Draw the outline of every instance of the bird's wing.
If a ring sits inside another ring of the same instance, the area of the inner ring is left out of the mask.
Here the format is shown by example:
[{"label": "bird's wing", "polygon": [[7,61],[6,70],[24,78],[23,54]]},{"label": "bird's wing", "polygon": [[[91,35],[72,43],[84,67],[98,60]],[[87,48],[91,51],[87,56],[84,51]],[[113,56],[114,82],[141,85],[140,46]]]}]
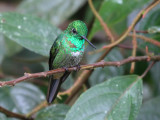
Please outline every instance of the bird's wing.
[{"label": "bird's wing", "polygon": [[[56,97],[61,85],[69,75],[71,73],[66,71],[60,79],[55,79],[53,75],[50,76],[50,86],[49,84],[47,99],[48,103],[51,103]],[[61,39],[59,39],[60,35],[56,40],[52,46],[50,51],[49,64],[49,70],[55,69],[54,68],[53,63],[56,56],[57,55],[60,48],[60,46],[58,44],[59,41],[57,41]]]},{"label": "bird's wing", "polygon": [[57,54],[59,49],[58,48],[57,41],[58,37],[52,46],[50,50],[49,61],[48,60],[49,66],[49,70],[55,69],[53,67],[53,62]]}]

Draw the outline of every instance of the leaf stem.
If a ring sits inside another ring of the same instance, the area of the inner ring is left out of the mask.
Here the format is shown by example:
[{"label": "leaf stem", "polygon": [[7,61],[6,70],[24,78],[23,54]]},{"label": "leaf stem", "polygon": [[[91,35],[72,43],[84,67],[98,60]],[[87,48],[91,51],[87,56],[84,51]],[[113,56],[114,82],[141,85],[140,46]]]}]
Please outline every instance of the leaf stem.
[{"label": "leaf stem", "polygon": [[[141,39],[147,42],[149,42],[156,46],[160,47],[160,42],[151,38],[146,37],[142,35],[135,35],[136,37]],[[128,36],[132,36],[134,35],[130,33],[129,35],[128,33]]]}]

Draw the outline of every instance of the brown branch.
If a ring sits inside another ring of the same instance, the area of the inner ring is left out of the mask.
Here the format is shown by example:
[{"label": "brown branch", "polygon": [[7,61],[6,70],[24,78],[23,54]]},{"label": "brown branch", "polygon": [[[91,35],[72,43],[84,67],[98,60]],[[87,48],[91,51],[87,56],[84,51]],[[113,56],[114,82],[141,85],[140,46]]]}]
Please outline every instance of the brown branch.
[{"label": "brown branch", "polygon": [[[141,39],[147,42],[149,42],[156,46],[160,47],[160,42],[151,38],[146,37],[142,35],[136,35],[136,37]],[[133,36],[133,34],[128,34],[128,36]]]},{"label": "brown branch", "polygon": [[[132,44],[133,44],[132,57],[135,57],[136,56],[137,44],[136,37],[136,33],[134,29],[133,32],[133,37]],[[131,65],[130,73],[132,74],[134,72],[135,66],[135,62],[132,62]]]},{"label": "brown branch", "polygon": [[[80,66],[80,70],[89,70],[87,69],[91,70],[98,67],[111,66],[118,66],[131,62],[141,61],[145,61],[148,60],[148,56],[141,56],[137,57],[130,57],[121,61],[108,62],[102,61],[92,64],[82,65]],[[0,87],[9,85],[13,86],[18,83],[32,78],[46,77],[46,76],[58,73],[62,73],[66,71],[65,70],[64,68],[58,68],[60,69],[56,69],[49,71],[42,72],[36,73],[30,74],[32,73],[25,73],[24,76],[18,78],[10,81],[1,81],[0,83]],[[160,61],[160,56],[150,56],[150,61]],[[77,67],[73,67],[66,69],[71,72],[72,71],[76,71],[77,69]]]},{"label": "brown branch", "polygon": [[112,43],[113,41],[114,43],[114,37],[109,29],[107,25],[103,20],[94,7],[92,3],[92,0],[88,0],[89,5],[92,11],[99,21],[101,25],[104,29],[105,33],[106,31],[106,36],[107,34],[110,38]]},{"label": "brown branch", "polygon": [[148,72],[153,66],[156,62],[157,61],[153,61],[148,67],[145,71],[140,77],[143,78],[145,75],[146,77],[146,75]]},{"label": "brown branch", "polygon": [[147,34],[149,32],[147,31],[142,31],[136,30],[136,33],[143,33]]},{"label": "brown branch", "polygon": [[153,0],[155,1],[151,3],[150,6],[147,7],[144,12],[142,18],[144,18],[148,12],[152,9],[157,5],[160,3],[160,0]]},{"label": "brown branch", "polygon": [[34,120],[31,118],[27,118],[26,116],[16,113],[10,111],[0,106],[0,112],[5,114],[6,116],[11,117],[17,118],[25,120]]}]

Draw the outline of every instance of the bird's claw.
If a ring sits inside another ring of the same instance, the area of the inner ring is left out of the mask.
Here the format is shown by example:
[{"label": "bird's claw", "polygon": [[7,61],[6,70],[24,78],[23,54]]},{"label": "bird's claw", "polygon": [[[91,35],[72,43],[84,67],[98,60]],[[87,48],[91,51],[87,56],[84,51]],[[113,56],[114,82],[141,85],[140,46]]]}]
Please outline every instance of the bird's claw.
[{"label": "bird's claw", "polygon": [[74,67],[76,67],[76,71],[79,71],[80,69],[80,65],[78,64]]},{"label": "bird's claw", "polygon": [[66,72],[68,72],[68,68],[66,67],[62,67],[64,68]]}]

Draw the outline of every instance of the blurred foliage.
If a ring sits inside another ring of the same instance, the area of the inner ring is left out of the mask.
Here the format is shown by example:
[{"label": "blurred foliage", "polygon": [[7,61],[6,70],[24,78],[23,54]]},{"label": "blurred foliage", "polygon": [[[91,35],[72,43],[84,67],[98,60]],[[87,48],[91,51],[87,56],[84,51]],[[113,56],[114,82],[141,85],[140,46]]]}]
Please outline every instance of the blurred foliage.
[{"label": "blurred foliage", "polygon": [[160,118],[160,111],[159,113],[160,109],[160,101],[159,103],[160,99],[160,96],[157,97],[152,99],[144,103],[142,106],[139,114],[137,120],[151,120],[151,119],[155,120],[159,120]]},{"label": "blurred foliage", "polygon": [[[23,75],[25,72],[34,73],[48,70],[48,59],[50,47],[61,32],[60,25],[63,29],[68,23],[74,19],[80,19],[86,23],[89,29],[88,38],[92,40],[97,49],[101,48],[108,43],[107,38],[98,20],[94,16],[86,0],[35,0],[15,0],[7,4],[16,4],[16,10],[13,12],[8,12],[0,13],[0,81],[4,81],[13,79]],[[61,96],[56,99],[57,104],[46,107],[39,111],[35,115],[35,120],[105,120],[103,119],[112,120],[148,120],[152,119],[156,120],[160,119],[159,101],[160,87],[160,63],[156,63],[145,77],[143,83],[139,77],[147,67],[149,63],[147,62],[137,62],[135,70],[135,75],[129,75],[130,67],[130,63],[119,67],[112,67],[96,68],[86,84],[87,90],[79,96],[80,92],[76,96],[70,103],[71,107],[64,104],[64,102],[68,96]],[[100,15],[116,36],[121,35],[127,28],[136,15],[136,13],[153,1],[149,0],[93,0],[94,5]],[[26,114],[30,112],[45,99],[46,89],[46,84],[34,84],[29,81],[20,83],[13,87],[4,87],[0,88],[0,106],[17,113]],[[145,16],[145,18],[140,21],[136,27],[136,31],[148,31],[148,33],[137,33],[156,40],[160,42],[160,5],[158,5]],[[127,57],[131,56],[132,49],[126,49],[118,47],[112,49],[108,55],[103,59],[106,61],[119,61]],[[160,48],[138,38],[138,43],[137,56],[141,56],[145,55],[145,48],[147,45],[150,53],[151,51],[155,55],[160,55]],[[104,52],[95,53],[90,47],[86,48],[83,64],[87,64],[94,63]],[[63,91],[69,89],[73,84],[79,74],[74,72],[64,83],[61,87]],[[132,46],[131,37],[127,37],[122,44],[127,47]],[[0,120],[19,120],[14,118],[9,118],[0,112]],[[47,82],[48,77],[43,79]],[[142,97],[144,102],[142,104]],[[75,104],[72,102],[76,100]]]},{"label": "blurred foliage", "polygon": [[[87,0],[79,0],[81,1],[73,0],[68,0],[65,2],[62,0],[26,0],[28,1],[24,1],[19,5],[18,10],[19,12],[24,13],[30,13],[32,14],[40,17],[46,19],[55,25],[59,25],[61,23],[77,11],[86,1]],[[65,10],[65,15],[64,13]]]},{"label": "blurred foliage", "polygon": [[5,108],[12,111],[19,113],[21,113],[25,114],[29,112],[36,106],[42,102],[44,99],[45,101],[45,97],[44,95],[37,87],[32,84],[28,83],[21,83],[17,85],[15,86],[17,87],[4,87],[0,89],[0,105]]},{"label": "blurred foliage", "polygon": [[[148,30],[150,34],[146,35],[147,37],[155,39],[160,42],[160,33],[158,33],[158,29],[160,24],[160,18],[159,20],[160,12],[160,5],[159,5],[157,6],[153,9],[153,10],[149,12],[145,18],[145,19],[142,20],[139,24],[139,25],[138,29],[141,30]],[[140,45],[139,46],[140,48],[145,49],[145,46],[148,46],[149,51],[155,53],[155,54],[159,54],[160,52],[160,48],[156,46],[143,41],[139,41]]]}]

